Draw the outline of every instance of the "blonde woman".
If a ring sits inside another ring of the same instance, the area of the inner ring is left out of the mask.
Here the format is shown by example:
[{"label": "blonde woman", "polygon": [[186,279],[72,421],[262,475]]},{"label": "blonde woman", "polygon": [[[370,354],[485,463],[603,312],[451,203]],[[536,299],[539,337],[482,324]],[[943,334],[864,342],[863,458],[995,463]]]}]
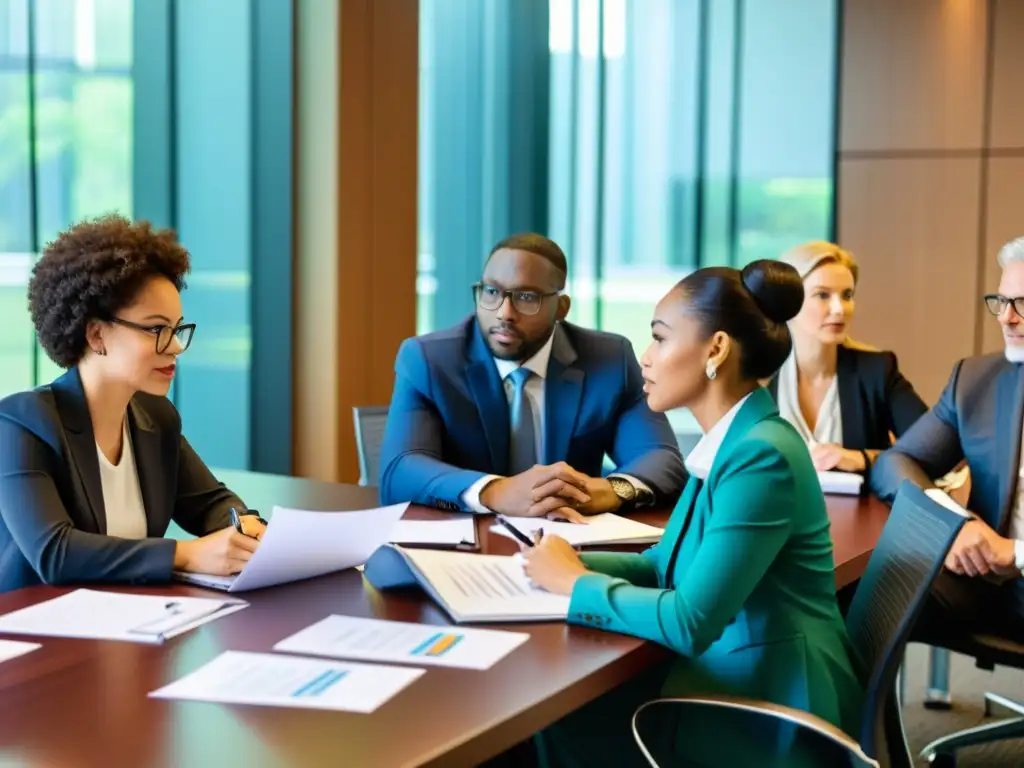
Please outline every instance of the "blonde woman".
[{"label": "blonde woman", "polygon": [[859,267],[853,255],[832,242],[814,241],[794,247],[779,259],[795,267],[804,282],[805,299],[800,313],[789,323],[794,350],[768,386],[778,403],[780,414],[794,426],[810,448],[815,469],[868,473],[876,455],[890,446],[892,435],[899,437],[929,409],[899,370],[895,354],[872,349],[850,340],[849,331],[854,312]]}]

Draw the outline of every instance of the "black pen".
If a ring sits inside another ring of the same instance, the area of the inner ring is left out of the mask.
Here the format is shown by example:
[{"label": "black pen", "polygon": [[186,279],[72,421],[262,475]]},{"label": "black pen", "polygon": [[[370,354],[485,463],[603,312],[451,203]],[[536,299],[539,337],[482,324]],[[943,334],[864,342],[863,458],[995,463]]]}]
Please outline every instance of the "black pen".
[{"label": "black pen", "polygon": [[235,508],[231,507],[229,511],[231,522],[237,531],[241,534],[258,540],[258,537],[246,534],[242,526],[239,514]]},{"label": "black pen", "polygon": [[516,539],[527,546],[531,547],[535,546],[537,542],[532,540],[510,523],[506,517],[500,513],[496,515],[496,521],[512,534]]}]

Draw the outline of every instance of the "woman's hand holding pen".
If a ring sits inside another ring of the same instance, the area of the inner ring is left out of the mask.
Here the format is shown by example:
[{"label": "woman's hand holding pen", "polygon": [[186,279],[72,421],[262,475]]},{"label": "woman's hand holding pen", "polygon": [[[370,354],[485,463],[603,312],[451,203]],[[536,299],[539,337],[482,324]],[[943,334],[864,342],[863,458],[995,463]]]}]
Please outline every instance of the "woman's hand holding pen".
[{"label": "woman's hand holding pen", "polygon": [[235,574],[241,571],[258,547],[266,526],[254,515],[244,515],[239,518],[235,515],[234,524],[214,533],[193,540],[177,542],[174,559],[174,566],[176,570],[224,576]]},{"label": "woman's hand holding pen", "polygon": [[535,543],[533,547],[520,546],[526,574],[534,584],[552,593],[570,595],[577,579],[588,572],[577,552],[565,539],[553,534],[541,535],[539,531],[534,537]]}]

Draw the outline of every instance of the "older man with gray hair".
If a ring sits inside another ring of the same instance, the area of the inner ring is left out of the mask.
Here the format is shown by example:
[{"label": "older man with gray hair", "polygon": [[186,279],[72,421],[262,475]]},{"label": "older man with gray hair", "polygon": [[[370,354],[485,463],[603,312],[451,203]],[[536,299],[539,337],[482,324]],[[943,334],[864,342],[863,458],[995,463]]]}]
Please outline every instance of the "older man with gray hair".
[{"label": "older man with gray hair", "polygon": [[[877,460],[871,475],[872,489],[883,499],[891,501],[903,480],[909,479],[932,495],[940,494],[931,478],[940,478],[966,458],[972,483],[967,512],[972,518],[961,530],[947,558],[944,570],[936,582],[924,618],[925,622],[952,620],[968,621],[976,631],[991,630],[1024,641],[1024,467],[1021,448],[1024,423],[1024,237],[1008,242],[997,255],[1002,271],[998,292],[984,296],[985,305],[1002,327],[1004,348],[1002,352],[959,360],[937,404]],[[939,496],[938,500],[953,505],[952,500]]]}]

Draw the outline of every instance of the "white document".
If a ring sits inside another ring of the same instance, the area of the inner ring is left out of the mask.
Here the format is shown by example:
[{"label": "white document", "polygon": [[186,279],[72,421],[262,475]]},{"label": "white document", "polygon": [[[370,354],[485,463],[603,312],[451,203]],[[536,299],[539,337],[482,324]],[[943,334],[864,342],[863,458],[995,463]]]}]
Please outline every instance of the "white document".
[{"label": "white document", "polygon": [[447,547],[476,546],[475,520],[473,515],[466,515],[465,517],[447,520],[399,520],[392,529],[389,539],[392,543],[412,545],[414,544],[443,546]]},{"label": "white document", "polygon": [[568,596],[556,595],[533,585],[525,575],[521,559],[516,556],[500,556],[425,549],[410,549],[389,545],[376,552],[366,565],[364,575],[376,588],[383,589],[418,584],[443,606],[455,622],[500,622],[557,620],[566,618],[570,601]]},{"label": "white document", "polygon": [[[531,538],[535,531],[542,528],[544,532],[558,535],[574,546],[657,543],[664,533],[662,529],[611,513],[604,513],[585,518],[589,522],[585,524],[552,521],[542,518],[520,517],[511,517],[507,518],[510,523]],[[501,525],[493,525],[491,531],[514,539],[513,535]]]},{"label": "white document", "polygon": [[7,661],[39,649],[42,645],[35,643],[5,640],[0,639],[0,662]]},{"label": "white document", "polygon": [[188,597],[141,595],[78,589],[59,597],[0,616],[0,633],[117,640],[158,644],[205,623],[238,611],[248,606],[244,601],[233,599],[212,599]]},{"label": "white document", "polygon": [[469,629],[332,615],[278,643],[273,650],[304,654],[375,661],[409,663],[482,670],[489,668],[529,638],[529,634],[496,630]]},{"label": "white document", "polygon": [[937,488],[931,488],[924,491],[926,496],[940,505],[956,513],[965,517],[971,517],[970,513],[950,496]]},{"label": "white document", "polygon": [[321,512],[275,507],[259,546],[239,575],[227,577],[175,572],[175,579],[188,583],[235,593],[315,577],[360,565],[381,545],[387,543],[392,530],[408,507],[407,503],[380,508],[347,512]]},{"label": "white document", "polygon": [[864,479],[861,474],[838,471],[819,471],[817,475],[823,492],[827,494],[860,495]]},{"label": "white document", "polygon": [[423,669],[370,665],[258,653],[227,651],[190,674],[149,694],[153,698],[190,700],[231,704],[318,709],[364,713],[371,713],[423,674]]}]

